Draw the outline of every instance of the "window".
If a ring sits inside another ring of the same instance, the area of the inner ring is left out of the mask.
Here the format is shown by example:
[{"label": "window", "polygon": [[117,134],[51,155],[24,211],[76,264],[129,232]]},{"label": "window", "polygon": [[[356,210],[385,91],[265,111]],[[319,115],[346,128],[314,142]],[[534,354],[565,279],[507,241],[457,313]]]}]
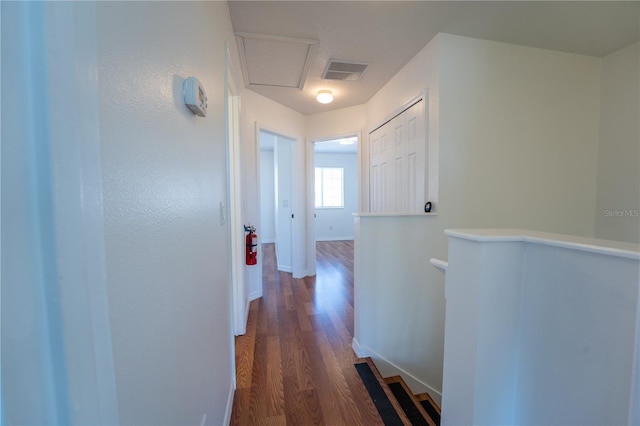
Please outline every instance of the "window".
[{"label": "window", "polygon": [[344,208],[344,169],[333,167],[315,167],[315,208]]}]

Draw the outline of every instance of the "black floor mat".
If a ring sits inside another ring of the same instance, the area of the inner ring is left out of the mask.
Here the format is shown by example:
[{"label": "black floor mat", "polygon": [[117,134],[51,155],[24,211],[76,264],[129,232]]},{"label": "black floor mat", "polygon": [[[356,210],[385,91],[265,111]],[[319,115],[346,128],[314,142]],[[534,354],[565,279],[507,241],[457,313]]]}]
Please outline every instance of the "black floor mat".
[{"label": "black floor mat", "polygon": [[386,426],[402,426],[403,423],[377,379],[370,367],[367,363],[359,363],[354,365],[360,376],[362,381],[364,384],[379,413],[381,418]]},{"label": "black floor mat", "polygon": [[413,426],[430,426],[414,403],[409,394],[405,390],[401,383],[398,382],[394,383],[387,383],[399,403],[403,409],[405,414],[409,419]]},{"label": "black floor mat", "polygon": [[420,401],[421,404],[427,413],[429,415],[436,425],[436,426],[440,426],[440,415],[430,402],[426,400],[422,400],[424,401]]}]

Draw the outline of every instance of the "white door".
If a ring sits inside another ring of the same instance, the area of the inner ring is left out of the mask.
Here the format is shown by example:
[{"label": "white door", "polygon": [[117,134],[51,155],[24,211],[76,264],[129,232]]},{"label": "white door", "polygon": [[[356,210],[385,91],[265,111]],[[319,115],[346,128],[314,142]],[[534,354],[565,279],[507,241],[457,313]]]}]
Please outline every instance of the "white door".
[{"label": "white door", "polygon": [[369,134],[370,146],[370,211],[375,212],[405,212],[418,213],[423,211],[426,198],[426,187],[425,183],[427,162],[426,157],[425,119],[425,101],[421,100]]},{"label": "white door", "polygon": [[380,183],[380,136],[381,132],[379,128],[369,135],[370,157],[370,205],[369,207],[371,212],[381,212],[380,197],[381,192]]},{"label": "white door", "polygon": [[286,272],[292,272],[292,148],[293,140],[277,135],[274,150],[275,200],[276,213],[275,211],[276,223],[276,245],[277,269]]},{"label": "white door", "polygon": [[390,202],[387,211],[398,212],[402,212],[406,211],[407,189],[405,183],[407,179],[405,163],[406,163],[405,142],[405,125],[404,114],[401,114],[390,121],[387,126],[390,127],[392,139],[391,152],[393,163],[393,180],[390,185]]},{"label": "white door", "polygon": [[423,101],[417,103],[403,113],[405,117],[406,140],[405,145],[406,166],[407,170],[406,179],[406,191],[408,198],[405,212],[420,212],[424,211],[424,205],[426,201],[425,181],[426,175],[426,154],[425,121],[424,114],[425,102]]}]

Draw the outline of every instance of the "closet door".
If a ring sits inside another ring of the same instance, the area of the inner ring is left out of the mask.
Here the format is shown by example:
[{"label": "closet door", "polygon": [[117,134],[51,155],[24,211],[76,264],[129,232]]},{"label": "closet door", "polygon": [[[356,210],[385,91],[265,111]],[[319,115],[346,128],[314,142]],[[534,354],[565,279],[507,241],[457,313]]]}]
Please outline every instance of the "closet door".
[{"label": "closet door", "polygon": [[407,179],[406,160],[406,138],[404,113],[391,120],[387,125],[389,127],[392,138],[391,150],[390,150],[393,174],[392,182],[390,182],[390,189],[391,194],[388,212],[406,212],[407,189],[406,184]]},{"label": "closet door", "polygon": [[407,172],[406,175],[407,203],[405,209],[408,212],[423,212],[426,199],[425,187],[426,169],[426,150],[425,127],[425,118],[424,114],[425,102],[421,101],[412,106],[403,113],[405,117],[405,125],[406,141],[405,145],[406,165]]},{"label": "closet door", "polygon": [[387,212],[418,213],[423,211],[426,199],[425,188],[426,168],[425,107],[425,100],[420,100],[369,135],[370,147],[370,212]]},{"label": "closet door", "polygon": [[381,191],[380,184],[381,180],[380,171],[380,162],[381,164],[380,155],[381,150],[380,143],[380,138],[381,130],[379,129],[369,134],[370,160],[370,187],[369,208],[371,212],[381,212],[381,204],[380,199]]}]

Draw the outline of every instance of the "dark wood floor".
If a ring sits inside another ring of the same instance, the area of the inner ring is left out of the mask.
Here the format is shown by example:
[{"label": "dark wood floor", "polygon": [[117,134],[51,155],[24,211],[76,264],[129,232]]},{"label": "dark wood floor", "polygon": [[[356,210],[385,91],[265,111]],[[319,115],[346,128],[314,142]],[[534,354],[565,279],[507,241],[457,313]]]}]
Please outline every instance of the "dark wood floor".
[{"label": "dark wood floor", "polygon": [[237,389],[235,393],[231,425],[265,424],[273,425],[383,425],[377,412],[353,365],[356,358],[351,348],[353,333],[353,242],[317,242],[317,276],[294,280],[290,273],[277,272],[273,244],[264,244],[263,275],[263,297],[251,303],[246,335],[236,338]]}]

